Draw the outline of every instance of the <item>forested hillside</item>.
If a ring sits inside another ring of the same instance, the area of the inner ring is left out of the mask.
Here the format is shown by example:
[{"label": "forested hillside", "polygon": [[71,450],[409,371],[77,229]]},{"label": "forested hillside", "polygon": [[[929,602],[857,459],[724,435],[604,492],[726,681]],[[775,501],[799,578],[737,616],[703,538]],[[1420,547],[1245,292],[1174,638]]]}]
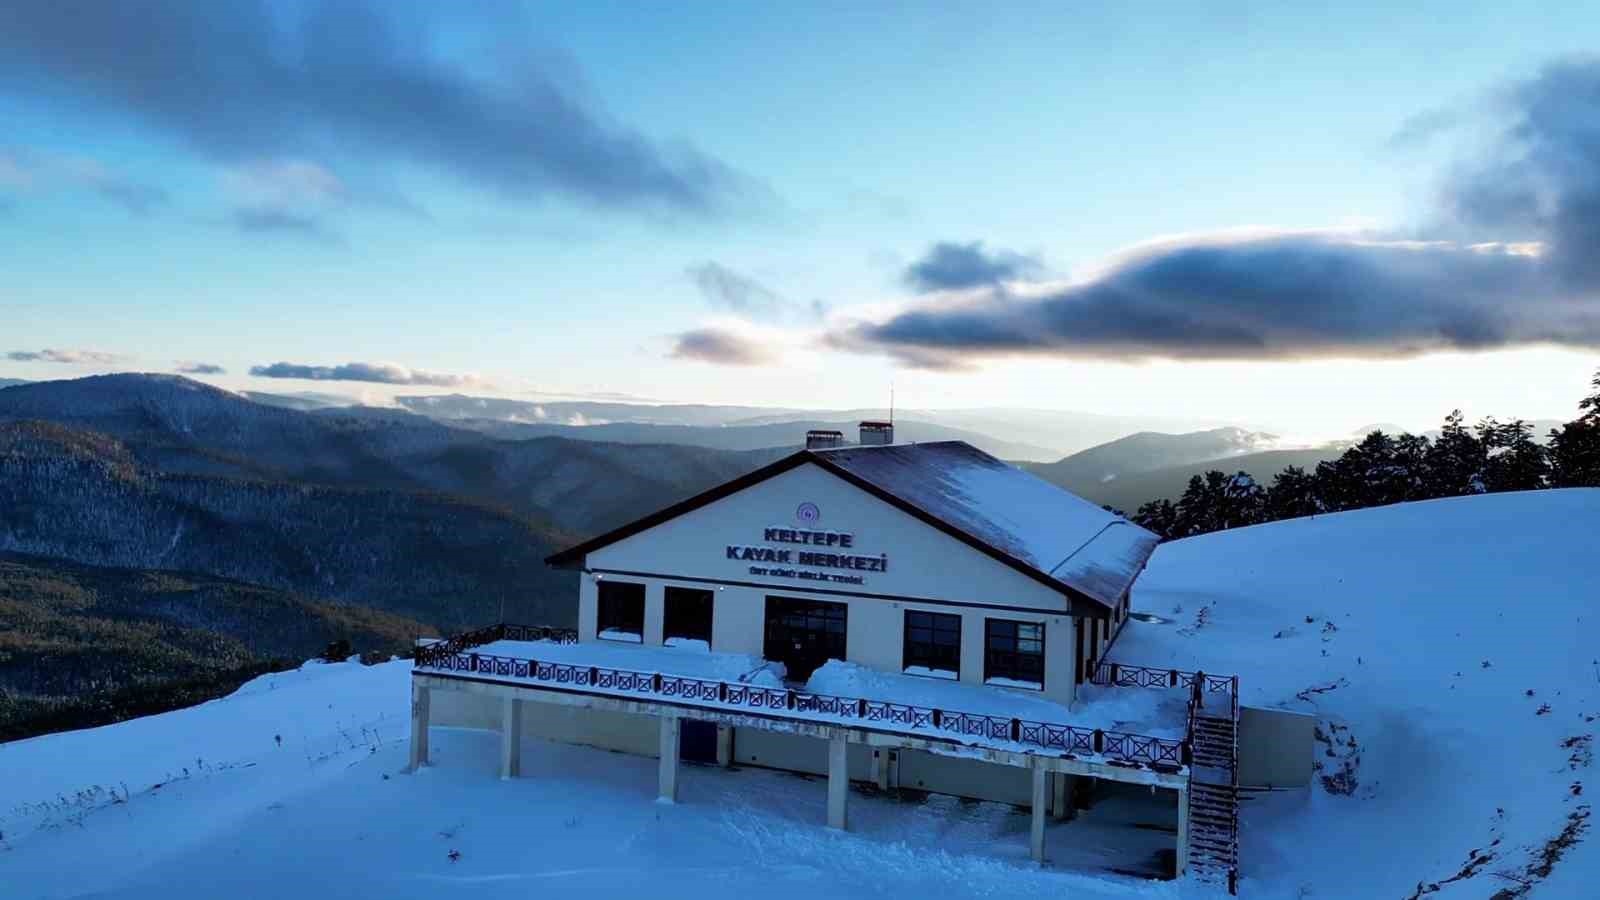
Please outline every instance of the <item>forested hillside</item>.
[{"label": "forested hillside", "polygon": [[299,595],[194,573],[91,567],[40,557],[0,552],[0,740],[61,728],[100,724],[224,694],[246,678],[323,653],[332,643],[345,642],[352,651],[388,655],[406,652],[414,637],[432,630],[412,620],[366,608],[314,602]]},{"label": "forested hillside", "polygon": [[30,384],[0,391],[0,421],[42,420],[114,437],[144,469],[165,473],[450,494],[496,506],[579,537],[597,533],[749,471],[787,451],[738,452],[689,446],[619,444],[551,437],[526,440],[503,440],[398,410],[363,407],[308,412],[270,406],[179,376],[121,374]]},{"label": "forested hillside", "polygon": [[0,550],[51,556],[97,565],[196,571],[300,593],[319,599],[364,605],[401,614],[448,629],[508,618],[525,621],[569,623],[572,617],[573,576],[546,568],[542,559],[572,538],[503,510],[437,494],[340,487],[159,472],[147,469],[120,441],[41,421],[0,424]]}]

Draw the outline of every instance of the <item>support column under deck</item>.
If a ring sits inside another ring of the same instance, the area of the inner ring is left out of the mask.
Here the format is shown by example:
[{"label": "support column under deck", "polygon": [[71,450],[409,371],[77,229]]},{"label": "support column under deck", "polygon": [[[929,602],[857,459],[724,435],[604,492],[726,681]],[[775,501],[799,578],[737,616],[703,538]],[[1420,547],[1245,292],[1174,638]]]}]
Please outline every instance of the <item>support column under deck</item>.
[{"label": "support column under deck", "polygon": [[1051,814],[1057,821],[1065,821],[1074,818],[1072,806],[1072,783],[1075,776],[1064,773],[1054,773],[1052,777],[1051,800]]},{"label": "support column under deck", "polygon": [[835,734],[830,738],[828,754],[828,826],[840,830],[848,830],[847,808],[848,800],[848,746],[845,735],[841,732]]},{"label": "support column under deck", "polygon": [[662,716],[660,720],[659,781],[658,802],[669,803],[676,803],[678,796],[678,779],[681,720],[674,716]]},{"label": "support column under deck", "polygon": [[1188,786],[1178,788],[1178,811],[1175,877],[1181,878],[1186,872],[1189,854],[1190,826],[1190,792]]},{"label": "support column under deck", "polygon": [[500,775],[503,780],[520,777],[521,747],[523,711],[524,701],[506,696],[502,702]]},{"label": "support column under deck", "polygon": [[716,758],[717,765],[725,768],[731,766],[734,756],[734,727],[727,725],[717,725]]},{"label": "support column under deck", "polygon": [[1030,856],[1036,862],[1045,862],[1044,845],[1046,814],[1048,798],[1047,786],[1049,773],[1047,769],[1036,765],[1032,769],[1031,824],[1030,833]]},{"label": "support column under deck", "polygon": [[428,687],[413,682],[413,691],[410,752],[408,766],[408,772],[414,772],[428,764],[429,754],[429,738],[431,693]]}]

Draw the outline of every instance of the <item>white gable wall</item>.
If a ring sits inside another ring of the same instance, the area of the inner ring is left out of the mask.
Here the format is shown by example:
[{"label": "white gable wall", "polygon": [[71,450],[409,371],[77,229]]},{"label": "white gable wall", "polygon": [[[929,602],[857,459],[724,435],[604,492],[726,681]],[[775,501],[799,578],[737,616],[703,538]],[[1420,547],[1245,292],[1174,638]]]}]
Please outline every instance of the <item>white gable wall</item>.
[{"label": "white gable wall", "polygon": [[[1045,623],[1045,693],[1063,702],[1072,700],[1075,657],[1072,622],[1065,597],[1017,571],[816,466],[808,463],[596,551],[584,560],[591,574],[580,579],[580,640],[595,639],[597,577],[646,584],[645,646],[662,643],[663,590],[670,584],[713,589],[713,650],[762,654],[766,596],[812,597],[848,605],[847,659],[864,665],[897,673],[902,667],[905,610],[912,609],[962,615],[961,681],[983,682],[984,619],[993,618]],[[888,556],[884,572],[729,559],[725,548],[731,545],[789,550],[793,560],[803,551]],[[854,546],[847,548],[765,541],[764,530],[775,527],[850,533]],[[751,567],[860,576],[861,585],[752,574]],[[821,513],[814,523],[799,522],[796,513],[801,503],[813,503]]]}]

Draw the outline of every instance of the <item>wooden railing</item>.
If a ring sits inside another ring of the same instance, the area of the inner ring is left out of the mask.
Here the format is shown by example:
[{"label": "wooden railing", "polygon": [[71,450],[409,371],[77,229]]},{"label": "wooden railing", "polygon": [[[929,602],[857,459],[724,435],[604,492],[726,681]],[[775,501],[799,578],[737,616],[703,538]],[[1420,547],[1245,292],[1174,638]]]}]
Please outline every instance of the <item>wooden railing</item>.
[{"label": "wooden railing", "polygon": [[414,667],[449,676],[525,680],[516,683],[561,690],[585,690],[721,709],[746,710],[797,721],[822,722],[858,722],[892,731],[933,733],[934,737],[1016,746],[1024,752],[1041,751],[1070,756],[1091,755],[1166,772],[1176,772],[1191,762],[1190,742],[1126,732],[920,706],[876,699],[843,697],[787,688],[778,688],[616,668],[576,664],[476,652],[474,648],[502,640],[576,642],[575,631],[537,626],[496,625],[417,649]]}]

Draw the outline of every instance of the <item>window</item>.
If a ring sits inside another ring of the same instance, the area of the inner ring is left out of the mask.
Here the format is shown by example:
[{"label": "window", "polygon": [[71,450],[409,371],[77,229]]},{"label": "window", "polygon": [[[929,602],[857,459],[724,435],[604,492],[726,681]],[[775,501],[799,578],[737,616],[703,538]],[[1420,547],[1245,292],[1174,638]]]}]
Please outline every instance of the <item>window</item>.
[{"label": "window", "polygon": [[906,611],[905,616],[903,668],[906,673],[955,680],[959,680],[960,660],[961,617],[957,615],[914,611]]},{"label": "window", "polygon": [[712,637],[712,624],[713,592],[709,590],[675,587],[666,587],[664,594],[664,636],[666,645],[676,645],[691,642],[703,642],[703,649],[709,649]]},{"label": "window", "polygon": [[597,637],[603,639],[642,643],[645,597],[645,585],[638,583],[601,580],[598,585]]},{"label": "window", "polygon": [[985,682],[991,684],[1042,689],[1044,680],[1044,624],[1006,620],[988,619],[986,623],[985,646]]}]

